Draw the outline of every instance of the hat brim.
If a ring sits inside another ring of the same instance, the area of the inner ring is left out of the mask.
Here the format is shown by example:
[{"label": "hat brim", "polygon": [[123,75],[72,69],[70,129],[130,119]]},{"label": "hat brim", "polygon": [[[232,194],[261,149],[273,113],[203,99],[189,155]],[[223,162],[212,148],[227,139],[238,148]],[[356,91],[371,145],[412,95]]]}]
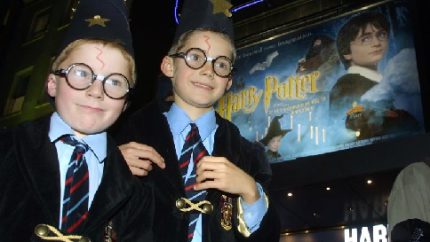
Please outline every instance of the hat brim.
[{"label": "hat brim", "polygon": [[277,132],[268,133],[266,136],[259,141],[260,142],[267,146],[271,139],[277,136],[281,136],[282,137],[286,135],[287,133],[291,131],[291,129],[282,129]]}]

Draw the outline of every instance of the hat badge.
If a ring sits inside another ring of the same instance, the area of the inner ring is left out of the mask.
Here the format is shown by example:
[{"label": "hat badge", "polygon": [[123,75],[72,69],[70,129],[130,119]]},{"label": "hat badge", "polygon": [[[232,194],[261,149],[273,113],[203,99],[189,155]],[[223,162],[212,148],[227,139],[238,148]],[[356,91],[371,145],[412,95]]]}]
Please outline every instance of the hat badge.
[{"label": "hat badge", "polygon": [[102,27],[106,27],[106,22],[110,21],[110,19],[104,18],[99,15],[96,15],[91,18],[87,19],[84,20],[89,23],[88,27],[95,26],[93,25],[98,25]]}]

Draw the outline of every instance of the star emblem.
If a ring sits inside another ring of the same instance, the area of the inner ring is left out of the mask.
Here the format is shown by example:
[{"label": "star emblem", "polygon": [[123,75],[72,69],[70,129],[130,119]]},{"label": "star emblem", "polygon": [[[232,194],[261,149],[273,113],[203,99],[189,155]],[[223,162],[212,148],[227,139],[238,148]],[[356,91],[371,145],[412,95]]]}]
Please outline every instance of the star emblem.
[{"label": "star emblem", "polygon": [[88,27],[95,26],[93,25],[98,25],[102,27],[106,27],[106,22],[110,21],[110,19],[104,18],[99,15],[95,15],[94,17],[93,15],[93,18],[86,19],[85,21],[89,23]]},{"label": "star emblem", "polygon": [[213,5],[213,14],[222,13],[228,17],[231,17],[232,15],[230,11],[229,11],[230,9],[233,5],[229,2],[225,0],[211,0],[211,1]]}]

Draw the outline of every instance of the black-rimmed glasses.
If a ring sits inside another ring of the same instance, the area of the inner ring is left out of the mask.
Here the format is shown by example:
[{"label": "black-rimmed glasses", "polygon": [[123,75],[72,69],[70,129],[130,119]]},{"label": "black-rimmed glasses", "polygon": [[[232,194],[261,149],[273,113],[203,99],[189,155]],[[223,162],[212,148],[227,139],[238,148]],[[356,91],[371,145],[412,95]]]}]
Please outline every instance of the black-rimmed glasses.
[{"label": "black-rimmed glasses", "polygon": [[86,64],[82,63],[74,63],[69,66],[65,69],[59,69],[54,71],[53,74],[60,76],[65,78],[68,85],[72,88],[76,90],[84,90],[89,88],[93,84],[96,79],[102,81],[103,89],[105,94],[109,97],[113,99],[122,99],[129,93],[130,85],[128,79],[123,75],[119,73],[112,73],[106,76],[94,74],[94,72],[91,67]]},{"label": "black-rimmed glasses", "polygon": [[376,39],[380,41],[387,41],[388,37],[388,35],[387,31],[383,30],[380,30],[373,33],[364,33],[364,34],[353,41],[352,42],[357,44],[360,45],[366,46],[370,45],[375,42],[373,41]]},{"label": "black-rimmed glasses", "polygon": [[205,52],[201,49],[197,48],[191,48],[184,52],[180,52],[170,55],[170,57],[178,57],[184,59],[187,66],[191,68],[196,70],[201,68],[205,65],[207,61],[211,62],[214,71],[217,76],[224,78],[229,77],[233,69],[233,65],[231,60],[225,56],[219,56],[215,58],[206,56]]}]

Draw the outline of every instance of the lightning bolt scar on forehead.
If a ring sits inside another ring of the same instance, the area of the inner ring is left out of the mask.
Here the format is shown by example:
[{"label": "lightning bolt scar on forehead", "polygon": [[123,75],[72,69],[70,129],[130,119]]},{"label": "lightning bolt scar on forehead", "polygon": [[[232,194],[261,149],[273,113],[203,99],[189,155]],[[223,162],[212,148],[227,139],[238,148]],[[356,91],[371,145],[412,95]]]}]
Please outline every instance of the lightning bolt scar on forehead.
[{"label": "lightning bolt scar on forehead", "polygon": [[96,57],[97,61],[98,59],[101,64],[101,69],[103,69],[105,65],[104,61],[101,59],[101,54],[102,56],[103,52],[101,48],[96,47],[96,48],[99,52]]},{"label": "lightning bolt scar on forehead", "polygon": [[209,42],[210,37],[206,35],[204,37],[205,40],[204,41],[207,45],[207,52],[208,54],[211,48],[211,46]]}]

